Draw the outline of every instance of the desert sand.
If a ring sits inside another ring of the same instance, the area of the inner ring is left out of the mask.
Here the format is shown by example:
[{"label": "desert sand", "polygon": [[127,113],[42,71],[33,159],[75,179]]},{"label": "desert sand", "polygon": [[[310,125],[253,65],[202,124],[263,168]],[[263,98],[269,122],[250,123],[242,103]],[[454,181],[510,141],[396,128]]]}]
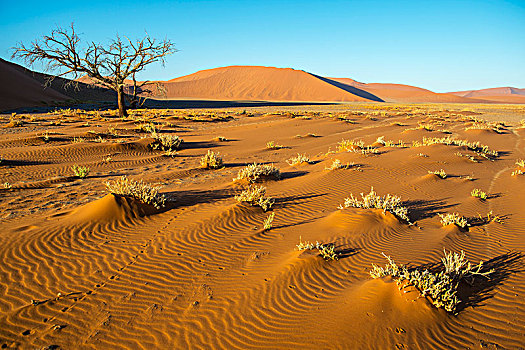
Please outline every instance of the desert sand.
[{"label": "desert sand", "polygon": [[[525,158],[525,107],[518,105],[478,104],[400,104],[367,102],[324,106],[269,107],[206,110],[134,109],[128,118],[118,118],[114,110],[90,111],[64,109],[51,113],[3,114],[0,121],[0,224],[0,346],[4,348],[39,349],[292,349],[522,349],[525,342],[525,280],[523,252],[525,248],[525,169],[515,162]],[[464,252],[468,260],[495,271],[459,288],[459,307],[452,313],[436,307],[413,286],[398,285],[391,277],[371,278],[372,264],[385,266],[384,252],[398,263],[420,268],[439,265],[444,251]],[[244,167],[255,162],[279,168],[282,177],[258,181],[276,201],[268,212],[234,199],[249,184],[233,180]],[[158,209],[133,198],[109,193],[105,184],[123,176],[157,186],[167,200]],[[370,192],[372,186],[378,195],[399,195],[408,211],[409,223],[388,211],[340,206],[348,197]],[[337,260],[323,259],[317,250],[298,250],[297,245],[307,241],[333,245]],[[177,152],[167,152],[153,146],[158,135],[178,136],[184,140]],[[215,169],[204,169],[199,161],[208,151],[219,152],[224,164]],[[470,223],[464,229],[454,224],[442,226],[439,214],[458,213]],[[86,178],[75,177],[70,167],[77,165],[90,168]],[[173,81],[191,92],[196,82],[188,77]],[[292,166],[286,161],[300,153],[311,160]],[[289,79],[317,79],[297,71],[289,71]],[[265,231],[262,224],[273,213],[273,227]],[[473,189],[485,191],[487,199],[472,197]],[[334,86],[320,81],[318,94]],[[300,92],[289,90],[281,92],[293,99]],[[337,159],[346,167],[329,170]],[[460,144],[428,140],[463,140]],[[430,172],[445,171],[444,179]],[[252,97],[248,89],[238,92]]]}]

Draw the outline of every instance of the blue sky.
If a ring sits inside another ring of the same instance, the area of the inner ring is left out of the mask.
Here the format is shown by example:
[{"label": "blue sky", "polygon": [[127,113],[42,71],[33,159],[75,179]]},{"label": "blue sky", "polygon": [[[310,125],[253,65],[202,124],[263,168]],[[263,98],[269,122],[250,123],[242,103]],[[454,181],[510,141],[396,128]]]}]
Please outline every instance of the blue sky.
[{"label": "blue sky", "polygon": [[133,1],[11,1],[1,0],[0,43],[0,57],[10,59],[12,47],[21,41],[25,43],[49,33],[57,25],[66,26],[73,22],[84,40],[106,41],[118,34],[133,38],[142,36],[145,30],[154,37],[171,39],[180,51],[169,57],[165,68],[158,65],[149,67],[139,78],[165,80],[206,69],[230,65],[257,65],[295,68],[330,77],[348,77],[364,82],[382,82],[411,84],[440,92],[503,86],[525,87],[525,1],[307,1]]}]

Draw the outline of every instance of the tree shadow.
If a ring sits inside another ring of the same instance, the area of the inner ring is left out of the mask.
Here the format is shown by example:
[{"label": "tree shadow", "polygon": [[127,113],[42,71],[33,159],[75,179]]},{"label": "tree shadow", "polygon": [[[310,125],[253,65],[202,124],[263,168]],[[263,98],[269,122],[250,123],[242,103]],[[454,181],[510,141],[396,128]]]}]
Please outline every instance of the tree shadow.
[{"label": "tree shadow", "polygon": [[446,209],[457,206],[457,204],[447,204],[444,199],[441,200],[408,200],[403,202],[403,206],[404,205],[409,208],[409,214],[412,220],[416,221],[436,216],[440,212]]},{"label": "tree shadow", "polygon": [[213,142],[201,141],[185,141],[181,144],[182,149],[190,149],[209,148],[213,148],[222,146],[217,143]]}]

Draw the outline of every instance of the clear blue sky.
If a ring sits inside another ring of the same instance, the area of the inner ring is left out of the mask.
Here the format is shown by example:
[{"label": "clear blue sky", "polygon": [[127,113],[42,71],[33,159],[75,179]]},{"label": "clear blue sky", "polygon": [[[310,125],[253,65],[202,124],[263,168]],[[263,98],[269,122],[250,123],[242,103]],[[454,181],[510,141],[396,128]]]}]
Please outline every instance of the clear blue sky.
[{"label": "clear blue sky", "polygon": [[57,25],[66,26],[73,21],[83,39],[101,41],[109,40],[117,33],[133,38],[143,35],[146,29],[151,36],[171,39],[180,51],[169,58],[165,67],[151,66],[139,78],[165,80],[205,69],[231,65],[257,65],[295,68],[330,77],[348,77],[364,82],[385,82],[410,84],[440,92],[501,86],[525,87],[525,1],[357,1],[159,1],[153,0],[129,1],[22,1],[0,0],[0,34],[0,57],[10,60],[10,49],[20,41],[26,43],[51,31]]}]

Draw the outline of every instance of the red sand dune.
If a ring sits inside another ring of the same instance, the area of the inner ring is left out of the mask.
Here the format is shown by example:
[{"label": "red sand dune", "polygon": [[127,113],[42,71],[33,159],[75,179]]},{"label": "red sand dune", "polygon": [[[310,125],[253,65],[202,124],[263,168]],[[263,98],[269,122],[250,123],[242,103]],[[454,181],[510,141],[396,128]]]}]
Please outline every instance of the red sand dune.
[{"label": "red sand dune", "polygon": [[1,79],[0,90],[0,110],[31,106],[40,106],[53,101],[63,101],[68,97],[60,93],[49,87],[44,89],[42,84],[31,76],[31,71],[27,70],[20,66],[1,59],[0,60],[0,75]]},{"label": "red sand dune", "polygon": [[167,91],[167,98],[190,98],[256,100],[293,101],[339,101],[343,102],[364,101],[369,101],[375,98],[366,98],[356,95],[364,92],[357,89],[354,94],[318,77],[303,71],[289,68],[282,68],[247,66],[232,66],[200,71],[193,74],[173,79],[163,83]]},{"label": "red sand dune", "polygon": [[373,94],[388,102],[435,102],[458,103],[479,103],[484,101],[477,99],[466,98],[466,97],[454,95],[450,93],[436,93],[429,90],[413,86],[401,84],[377,83],[363,83],[347,78],[330,78],[348,85],[354,86]]},{"label": "red sand dune", "polygon": [[521,89],[512,87],[499,87],[495,88],[491,88],[476,90],[458,91],[449,93],[459,96],[473,98],[479,98],[496,102],[507,103],[525,103],[525,89]]}]

